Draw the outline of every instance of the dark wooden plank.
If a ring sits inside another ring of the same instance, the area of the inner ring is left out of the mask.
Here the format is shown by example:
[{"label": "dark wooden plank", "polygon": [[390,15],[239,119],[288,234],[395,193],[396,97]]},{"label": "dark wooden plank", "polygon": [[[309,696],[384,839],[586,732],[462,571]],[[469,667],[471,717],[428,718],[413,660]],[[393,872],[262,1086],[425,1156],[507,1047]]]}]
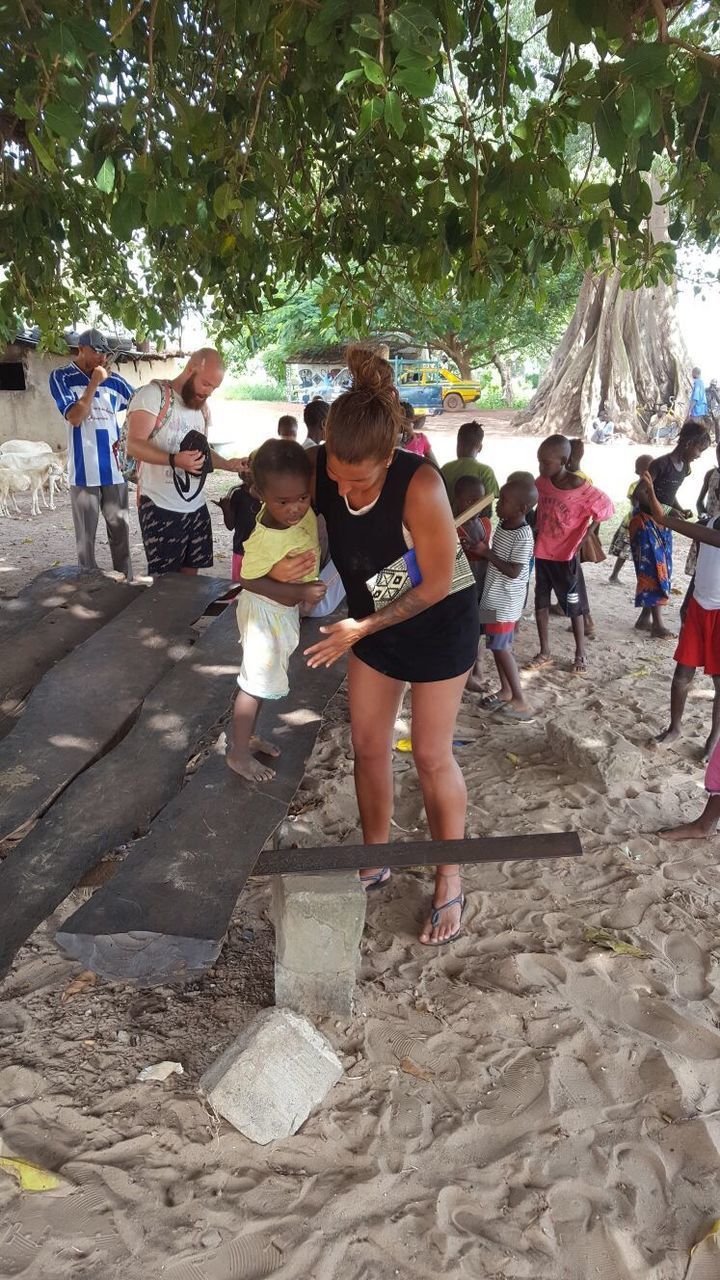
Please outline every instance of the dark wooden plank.
[{"label": "dark wooden plank", "polygon": [[155,820],[149,835],[137,843],[111,880],[69,918],[56,933],[56,942],[66,953],[106,978],[132,980],[145,987],[194,977],[210,966],[219,954],[235,903],[257,860],[260,850],[284,817],[302,777],[328,702],[338,689],[344,675],[343,664],[314,671],[306,667],[301,650],[316,639],[318,623],[303,624],[301,646],[291,661],[289,697],[275,706],[266,703],[263,733],[271,727],[282,754],[274,781],[254,786],[231,772],[222,757],[211,756]]},{"label": "dark wooden plank", "polygon": [[11,848],[0,867],[0,902],[14,903],[0,934],[0,976],[7,971],[16,951],[35,929],[65,898],[85,872],[116,847],[146,832],[157,813],[180,789],[188,759],[198,743],[228,709],[235,690],[240,657],[239,640],[234,606],[230,606],[210,625],[188,654],[166,673],[146,697],[137,721],[118,745],[74,780],[23,840]]},{"label": "dark wooden plank", "polygon": [[72,600],[77,592],[81,591],[88,580],[100,575],[81,573],[77,566],[60,566],[43,571],[38,575],[18,593],[0,596],[0,640],[27,622],[40,617],[46,612]]},{"label": "dark wooden plank", "polygon": [[41,615],[17,626],[8,634],[0,634],[0,738],[12,729],[17,722],[19,705],[41,677],[55,664],[119,614],[138,594],[147,589],[149,584],[129,584],[124,580],[98,576],[87,577],[56,607],[41,611]]},{"label": "dark wooden plank", "polygon": [[[372,846],[372,865],[399,867],[451,864],[468,864],[522,860],[539,860],[582,856],[582,846],[577,832],[564,832],[509,836],[473,838],[453,841],[416,841]],[[360,870],[368,865],[368,848],[362,844],[311,848],[290,848],[263,851],[252,874],[265,875]]]},{"label": "dark wooden plank", "polygon": [[125,734],[150,688],[191,647],[190,625],[227,586],[223,579],[201,576],[168,575],[161,578],[102,629],[78,647],[43,677],[31,694],[21,720],[0,744],[0,840],[20,833],[26,824],[42,814],[67,784]]}]

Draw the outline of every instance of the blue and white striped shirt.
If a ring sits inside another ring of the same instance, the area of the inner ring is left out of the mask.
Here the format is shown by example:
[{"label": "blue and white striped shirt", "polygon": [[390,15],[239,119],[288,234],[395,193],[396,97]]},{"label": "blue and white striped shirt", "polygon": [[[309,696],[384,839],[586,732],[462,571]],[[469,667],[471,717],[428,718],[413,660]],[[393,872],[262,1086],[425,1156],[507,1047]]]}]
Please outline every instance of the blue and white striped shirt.
[{"label": "blue and white striped shirt", "polygon": [[[79,426],[68,425],[68,484],[78,486],[95,486],[125,483],[118,466],[115,447],[120,437],[119,413],[126,409],[135,389],[118,373],[111,373],[96,391],[89,414]],[[49,379],[50,391],[61,414],[65,417],[67,412],[86,391],[90,379],[74,362],[54,370]]]}]

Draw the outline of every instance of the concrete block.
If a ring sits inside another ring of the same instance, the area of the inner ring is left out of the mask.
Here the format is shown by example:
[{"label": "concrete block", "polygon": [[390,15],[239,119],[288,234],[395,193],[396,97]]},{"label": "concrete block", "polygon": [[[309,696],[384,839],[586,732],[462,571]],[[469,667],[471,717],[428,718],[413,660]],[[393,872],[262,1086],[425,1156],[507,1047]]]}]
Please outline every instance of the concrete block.
[{"label": "concrete block", "polygon": [[216,1112],[252,1141],[262,1145],[287,1137],[296,1132],[342,1074],[342,1066],[329,1041],[305,1018],[287,1009],[274,1008],[262,1012],[203,1075],[199,1088]]},{"label": "concrete block", "polygon": [[348,1019],[352,1012],[352,1002],[359,959],[359,946],[365,919],[366,895],[355,873],[340,872],[320,875],[289,875],[275,877],[273,883],[273,916],[276,934],[275,987],[276,1004],[314,1018],[334,1016]]},{"label": "concrete block", "polygon": [[642,752],[621,735],[613,731],[606,721],[596,715],[582,711],[575,714],[568,713],[547,721],[546,734],[553,754],[571,765],[594,785],[605,791],[626,787],[632,781],[642,778],[645,761]]}]

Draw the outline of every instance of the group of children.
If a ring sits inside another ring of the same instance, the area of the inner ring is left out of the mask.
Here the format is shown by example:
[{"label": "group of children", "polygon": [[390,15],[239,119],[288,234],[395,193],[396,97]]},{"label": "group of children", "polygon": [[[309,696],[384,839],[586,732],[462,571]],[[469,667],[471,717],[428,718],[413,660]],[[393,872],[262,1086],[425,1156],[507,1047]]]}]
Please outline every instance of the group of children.
[{"label": "group of children", "polygon": [[[531,573],[535,570],[535,613],[540,645],[528,668],[536,670],[552,664],[549,635],[551,601],[570,621],[575,643],[574,673],[587,670],[585,640],[592,623],[581,561],[588,541],[614,512],[613,503],[581,469],[583,445],[558,434],[545,439],[538,450],[538,476],[516,471],[501,488],[492,468],[479,460],[485,434],[480,422],[466,422],[458,430],[455,459],[441,468],[463,548],[476,578],[482,637],[494,660],[500,688],[484,693],[481,650],[467,688],[483,693],[479,706],[506,719],[531,720],[512,643],[528,599]],[[237,608],[244,652],[227,763],[244,776],[260,782],[273,776],[272,768],[256,759],[255,752],[276,755],[275,749],[252,736],[262,700],[286,695],[288,661],[298,642],[300,614],[322,605],[328,587],[319,577],[322,553],[317,520],[311,509],[309,450],[323,443],[328,405],[317,399],[304,407],[307,440],[297,444],[298,422],[288,415],[279,419],[278,438],[262,445],[252,459],[252,483],[241,486],[221,502],[226,522],[233,530],[233,579],[266,578],[265,595],[243,591]],[[687,559],[693,578],[683,608],[672,691],[670,725],[657,739],[668,743],[678,737],[690,683],[699,665],[714,679],[716,696],[705,756],[713,759],[720,805],[720,445],[715,468],[706,474],[698,505],[698,517],[707,520],[717,542],[709,546],[677,502],[678,489],[711,439],[702,424],[687,421],[672,452],[655,459],[645,453],[638,457],[630,490],[631,511],[614,536],[609,550],[617,558],[609,580],[615,584],[627,559],[633,558],[637,576],[638,627],[658,637],[668,636],[660,615],[671,589],[673,527],[704,544]],[[267,583],[270,571],[290,550],[312,551],[316,564],[301,583]],[[436,463],[428,439],[416,426],[410,405],[404,407],[407,424],[397,445]],[[495,500],[495,529],[488,515],[477,515],[463,522],[460,517],[488,494]]]}]

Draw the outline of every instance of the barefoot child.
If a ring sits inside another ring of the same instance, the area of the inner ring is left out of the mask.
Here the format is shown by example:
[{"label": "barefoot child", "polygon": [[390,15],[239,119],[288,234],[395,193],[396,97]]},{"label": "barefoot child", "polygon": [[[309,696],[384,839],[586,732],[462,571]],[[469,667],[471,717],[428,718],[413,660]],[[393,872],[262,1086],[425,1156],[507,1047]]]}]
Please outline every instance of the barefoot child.
[{"label": "barefoot child", "polygon": [[[672,636],[662,623],[662,609],[667,605],[671,591],[672,557],[673,546],[671,529],[659,525],[648,511],[640,492],[636,490],[629,527],[632,554],[637,576],[635,604],[641,611],[635,629],[649,631],[654,638],[666,638]],[[682,426],[675,450],[654,460],[648,469],[654,485],[657,498],[662,505],[687,519],[692,513],[681,510],[676,501],[677,492],[690,473],[691,465],[710,444],[709,432],[700,424],[688,421]]]},{"label": "barefoot child", "polygon": [[[659,526],[672,529],[700,544],[698,559],[698,575],[704,552],[710,552],[712,558],[708,557],[701,579],[704,588],[710,585],[715,594],[714,598],[720,600],[720,526],[720,519],[716,519],[711,526],[693,524],[680,518],[659,502],[653,487],[652,476],[647,473],[643,478],[643,495],[647,508]],[[709,798],[702,814],[692,822],[661,831],[660,835],[672,841],[709,839],[716,833],[720,815],[720,739],[716,741],[709,759],[705,776],[705,788]],[[716,638],[720,628],[720,613],[716,612],[713,628]],[[715,645],[717,651],[718,643],[717,638]]]},{"label": "barefoot child", "polygon": [[[613,537],[609,550],[610,554],[617,558],[609,579],[609,583],[616,584],[620,581],[620,573],[627,560],[631,555],[629,528],[631,513],[630,511],[618,527]],[[635,464],[635,478],[628,488],[627,497],[631,502],[639,480],[653,461],[652,455],[645,454],[638,457]]]},{"label": "barefoot child", "polygon": [[535,568],[536,578],[535,605],[540,651],[529,665],[532,670],[552,664],[549,642],[549,615],[551,594],[553,590],[565,614],[571,619],[576,648],[574,670],[578,675],[587,669],[583,615],[589,608],[578,552],[591,524],[605,520],[613,514],[614,508],[608,496],[570,471],[567,466],[571,453],[571,441],[563,435],[553,435],[543,442],[538,452],[540,474],[536,482],[538,497],[535,543]]},{"label": "barefoot child", "polygon": [[[253,459],[254,488],[262,502],[255,529],[245,543],[241,582],[248,587],[240,596],[237,610],[243,657],[233,715],[232,742],[226,758],[231,769],[252,781],[266,781],[274,776],[274,770],[255,759],[253,751],[277,757],[278,750],[254,737],[255,723],[264,698],[278,699],[288,695],[288,662],[299,641],[299,603],[317,604],[325,595],[326,585],[317,581],[319,550],[316,518],[310,507],[312,463],[307,451],[295,442],[273,438],[259,448]],[[263,595],[252,592],[253,580],[266,577],[276,565],[289,554],[313,551],[316,564],[301,583],[265,583]]]},{"label": "barefoot child", "polygon": [[482,700],[481,708],[497,711],[507,719],[528,720],[533,716],[526,703],[513,650],[514,632],[524,606],[534,545],[532,532],[525,517],[539,500],[535,483],[530,473],[514,473],[513,477],[502,487],[497,504],[498,524],[490,545],[482,544],[481,553],[487,561],[487,574],[480,606],[480,619],[488,650],[492,652],[501,686],[497,693]]},{"label": "barefoot child", "polygon": [[[481,550],[490,540],[492,529],[491,521],[485,516],[478,515],[458,527],[458,537],[467,557],[476,582],[479,603],[484,588],[487,570],[487,560]],[[461,476],[456,483],[451,500],[453,515],[457,517],[485,496],[485,487],[478,476]],[[482,690],[482,670],[481,649],[478,648],[477,660],[467,679],[466,687],[469,691],[478,692]]]}]

